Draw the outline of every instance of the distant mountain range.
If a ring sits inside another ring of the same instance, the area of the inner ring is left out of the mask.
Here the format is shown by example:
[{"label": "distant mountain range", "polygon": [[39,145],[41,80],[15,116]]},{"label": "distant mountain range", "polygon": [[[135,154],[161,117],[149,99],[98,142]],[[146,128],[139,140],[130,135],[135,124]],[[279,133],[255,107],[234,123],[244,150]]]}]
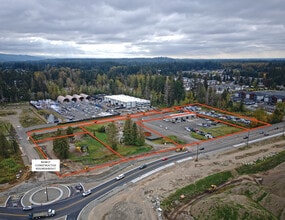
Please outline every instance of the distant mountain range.
[{"label": "distant mountain range", "polygon": [[32,61],[42,60],[46,59],[45,57],[41,57],[25,55],[21,55],[5,54],[0,54],[0,62],[15,62]]},{"label": "distant mountain range", "polygon": [[273,61],[275,60],[284,61],[284,58],[257,58],[223,59],[191,59],[187,58],[183,59],[178,59],[167,57],[140,58],[135,58],[137,57],[131,58],[59,58],[39,56],[22,55],[6,54],[0,53],[0,63],[11,62],[27,62],[32,61],[55,62],[63,62],[67,63],[80,62],[111,62],[128,64],[133,63],[161,63],[184,62],[192,62],[203,61],[201,62],[210,61]]}]

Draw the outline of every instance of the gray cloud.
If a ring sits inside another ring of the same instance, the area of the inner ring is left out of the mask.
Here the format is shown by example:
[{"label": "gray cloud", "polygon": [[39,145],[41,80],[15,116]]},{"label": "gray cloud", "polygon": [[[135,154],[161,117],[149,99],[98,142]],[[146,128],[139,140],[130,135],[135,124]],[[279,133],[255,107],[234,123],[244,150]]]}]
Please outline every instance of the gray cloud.
[{"label": "gray cloud", "polygon": [[254,1],[242,0],[238,1],[230,0],[178,0],[174,1],[164,0],[148,0],[140,1],[118,0],[103,0],[99,1],[85,0],[51,0],[47,1],[29,0],[0,0],[0,53],[58,56],[59,57],[142,57],[165,56],[184,58],[208,58],[285,57],[285,2],[281,0],[262,0]]}]

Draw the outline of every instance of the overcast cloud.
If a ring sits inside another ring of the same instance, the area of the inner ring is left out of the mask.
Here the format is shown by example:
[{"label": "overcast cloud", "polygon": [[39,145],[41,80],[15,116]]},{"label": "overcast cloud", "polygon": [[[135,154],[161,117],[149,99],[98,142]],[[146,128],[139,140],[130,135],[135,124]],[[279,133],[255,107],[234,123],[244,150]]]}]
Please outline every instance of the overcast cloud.
[{"label": "overcast cloud", "polygon": [[149,57],[166,56],[176,58],[285,58],[285,0],[279,0],[196,0],[79,0],[0,0],[0,53],[36,55],[63,57],[92,57],[96,58]]}]

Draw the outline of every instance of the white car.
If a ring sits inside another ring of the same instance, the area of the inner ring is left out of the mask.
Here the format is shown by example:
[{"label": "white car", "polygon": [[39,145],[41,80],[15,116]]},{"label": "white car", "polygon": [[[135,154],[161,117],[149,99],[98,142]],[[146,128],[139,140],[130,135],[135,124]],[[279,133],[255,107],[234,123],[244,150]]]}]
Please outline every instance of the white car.
[{"label": "white car", "polygon": [[25,206],[21,209],[24,211],[32,210],[34,208],[31,206]]},{"label": "white car", "polygon": [[114,179],[119,180],[120,180],[124,178],[126,176],[123,174],[121,174]]},{"label": "white car", "polygon": [[91,194],[91,190],[88,190],[82,193],[83,198],[84,197],[87,196]]}]

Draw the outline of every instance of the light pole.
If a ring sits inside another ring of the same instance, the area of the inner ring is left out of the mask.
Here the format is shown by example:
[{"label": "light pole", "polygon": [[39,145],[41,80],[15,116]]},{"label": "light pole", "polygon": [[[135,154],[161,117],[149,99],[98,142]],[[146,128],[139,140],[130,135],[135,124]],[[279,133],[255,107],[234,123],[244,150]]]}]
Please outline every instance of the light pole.
[{"label": "light pole", "polygon": [[196,158],[195,160],[197,163],[198,159],[198,155],[199,143],[197,143],[196,148]]},{"label": "light pole", "polygon": [[247,141],[247,146],[248,148],[249,140],[250,130],[248,130]]},{"label": "light pole", "polygon": [[43,173],[45,173],[44,177],[45,183],[45,192],[47,201],[49,201],[48,194],[47,184],[46,179],[46,172]]}]

